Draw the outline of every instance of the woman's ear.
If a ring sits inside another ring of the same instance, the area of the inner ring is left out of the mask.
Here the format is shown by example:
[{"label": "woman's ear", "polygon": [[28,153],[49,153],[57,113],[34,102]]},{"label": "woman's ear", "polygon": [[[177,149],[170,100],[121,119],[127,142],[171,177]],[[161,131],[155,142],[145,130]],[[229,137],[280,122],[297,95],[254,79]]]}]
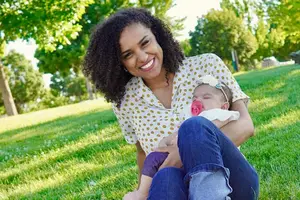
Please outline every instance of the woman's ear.
[{"label": "woman's ear", "polygon": [[226,102],[222,105],[221,109],[228,110],[230,106],[228,102]]}]

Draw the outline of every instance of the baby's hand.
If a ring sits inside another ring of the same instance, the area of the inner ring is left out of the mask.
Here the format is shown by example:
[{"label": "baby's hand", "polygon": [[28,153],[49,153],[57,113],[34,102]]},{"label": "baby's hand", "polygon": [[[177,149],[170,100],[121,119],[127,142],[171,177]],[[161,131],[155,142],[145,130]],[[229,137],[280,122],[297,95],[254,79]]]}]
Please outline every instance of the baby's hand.
[{"label": "baby's hand", "polygon": [[146,200],[147,198],[148,197],[142,194],[137,190],[135,190],[135,191],[127,193],[123,198],[123,200]]}]

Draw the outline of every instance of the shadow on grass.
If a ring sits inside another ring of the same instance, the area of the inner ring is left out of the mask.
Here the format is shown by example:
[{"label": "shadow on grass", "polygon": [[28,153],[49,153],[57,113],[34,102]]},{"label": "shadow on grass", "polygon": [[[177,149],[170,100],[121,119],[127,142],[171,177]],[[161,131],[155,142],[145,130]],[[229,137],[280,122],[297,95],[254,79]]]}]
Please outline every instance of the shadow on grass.
[{"label": "shadow on grass", "polygon": [[[134,174],[131,169],[135,167],[135,157],[132,151],[122,155],[121,154],[113,158],[116,161],[125,160],[122,162],[119,162],[111,166],[106,167],[99,170],[85,170],[81,173],[75,176],[70,178],[63,183],[59,182],[54,186],[48,187],[41,190],[30,193],[24,195],[18,194],[10,196],[10,198],[27,199],[67,199],[65,198],[74,199],[101,199],[104,197],[109,196],[113,193],[128,188],[130,185],[127,180],[127,183],[124,189],[124,181],[122,178],[126,177],[131,179],[136,178],[135,172]],[[104,183],[101,183],[103,179],[107,179],[109,181],[104,181]],[[94,183],[94,185],[90,184],[91,179]],[[124,160],[124,157],[130,158],[128,159]]]},{"label": "shadow on grass", "polygon": [[[126,144],[121,142],[121,139],[108,140],[104,142],[100,142],[95,144],[89,144],[79,149],[72,151],[66,151],[65,152],[63,148],[64,153],[60,155],[54,155],[50,157],[52,158],[46,159],[41,158],[36,160],[32,159],[29,163],[21,164],[18,166],[19,170],[14,170],[13,171],[14,167],[5,169],[6,175],[4,171],[1,176],[2,182],[8,186],[13,183],[17,183],[22,181],[22,174],[26,174],[27,172],[34,171],[38,172],[42,170],[46,172],[45,174],[40,176],[40,178],[47,178],[53,175],[57,172],[53,171],[56,165],[62,163],[69,161],[71,159],[76,159],[81,162],[88,161],[94,158],[99,152],[104,153],[113,149],[117,150]],[[69,147],[66,145],[66,149]],[[12,172],[9,171],[12,170]]]},{"label": "shadow on grass", "polygon": [[84,137],[89,134],[99,131],[116,122],[117,120],[111,109],[99,112],[94,112],[60,118],[52,121],[32,126],[4,132],[0,136],[0,159],[2,163],[0,161],[0,169],[3,165],[3,162],[9,163],[8,159],[15,163],[19,158],[25,155],[35,155],[42,152],[45,153],[54,148],[60,148],[72,142],[74,142]]}]

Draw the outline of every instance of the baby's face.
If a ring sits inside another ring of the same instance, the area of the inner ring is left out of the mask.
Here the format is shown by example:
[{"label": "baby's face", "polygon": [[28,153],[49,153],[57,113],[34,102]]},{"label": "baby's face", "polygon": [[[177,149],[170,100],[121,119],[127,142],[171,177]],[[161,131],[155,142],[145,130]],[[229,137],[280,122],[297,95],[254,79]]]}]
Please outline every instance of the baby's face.
[{"label": "baby's face", "polygon": [[220,108],[221,109],[225,102],[224,101],[222,97],[223,93],[218,89],[208,85],[202,84],[204,85],[201,85],[196,88],[195,88],[193,96],[193,101],[196,100],[200,101],[201,102],[203,106],[202,110],[207,110],[211,109]]}]

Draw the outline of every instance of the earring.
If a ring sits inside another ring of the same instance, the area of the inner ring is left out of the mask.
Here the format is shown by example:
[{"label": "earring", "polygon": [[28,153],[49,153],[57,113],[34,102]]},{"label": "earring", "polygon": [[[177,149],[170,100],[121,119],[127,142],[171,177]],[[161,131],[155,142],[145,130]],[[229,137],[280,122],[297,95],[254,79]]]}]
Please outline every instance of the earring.
[{"label": "earring", "polygon": [[129,72],[128,71],[125,67],[123,68],[125,72]]}]

